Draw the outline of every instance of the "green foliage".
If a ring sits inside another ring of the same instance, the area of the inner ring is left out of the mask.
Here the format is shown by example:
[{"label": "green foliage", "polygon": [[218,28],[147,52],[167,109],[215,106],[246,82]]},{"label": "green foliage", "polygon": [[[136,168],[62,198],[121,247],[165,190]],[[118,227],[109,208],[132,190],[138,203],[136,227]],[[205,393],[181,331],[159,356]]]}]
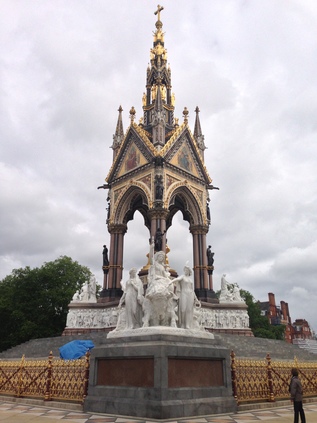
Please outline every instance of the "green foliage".
[{"label": "green foliage", "polygon": [[255,337],[264,338],[272,339],[276,339],[274,333],[268,329],[263,328],[253,329],[253,333]]},{"label": "green foliage", "polygon": [[[271,325],[267,317],[261,315],[261,312],[259,304],[254,298],[250,292],[240,289],[240,293],[241,297],[246,303],[248,307],[249,325],[255,337],[267,338],[272,339],[285,340],[284,335],[286,327],[283,325]],[[218,299],[221,292],[220,290],[215,293]],[[228,284],[229,289],[233,289],[234,284]]]},{"label": "green foliage", "polygon": [[250,327],[255,337],[284,340],[285,325],[271,325],[267,317],[261,315],[260,305],[254,299],[254,298],[250,292],[241,289],[240,294],[246,303],[248,307],[248,311],[250,323]]},{"label": "green foliage", "polygon": [[275,335],[275,339],[281,340],[285,340],[285,334],[286,326],[281,324],[282,325],[273,325],[271,326],[271,330]]},{"label": "green foliage", "polygon": [[89,280],[91,273],[89,269],[68,257],[62,256],[54,261],[45,263],[39,268],[14,269],[11,274],[4,278],[0,283],[0,319],[2,323],[0,327],[0,351],[1,351],[31,339],[45,337],[57,336],[61,334],[66,324],[68,305],[75,291],[81,288],[83,284]]}]

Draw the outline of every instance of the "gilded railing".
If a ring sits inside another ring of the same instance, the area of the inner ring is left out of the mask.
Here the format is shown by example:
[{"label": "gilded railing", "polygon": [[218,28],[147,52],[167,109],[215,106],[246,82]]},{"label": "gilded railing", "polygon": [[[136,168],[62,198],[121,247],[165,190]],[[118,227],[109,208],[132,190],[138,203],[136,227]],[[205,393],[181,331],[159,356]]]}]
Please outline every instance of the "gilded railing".
[{"label": "gilded railing", "polygon": [[257,401],[272,401],[289,398],[289,386],[291,375],[291,370],[294,366],[298,369],[305,396],[317,396],[317,363],[313,362],[300,362],[295,358],[291,361],[272,361],[268,353],[264,360],[244,359],[237,359],[233,351],[231,354],[231,370],[233,394],[238,403]]},{"label": "gilded railing", "polygon": [[[0,361],[0,394],[4,394],[19,397],[31,397],[42,398],[46,400],[61,400],[83,402],[88,393],[88,385],[90,356],[88,352],[84,358],[75,360],[54,359],[51,353],[47,360],[26,360],[24,355],[20,361]],[[289,386],[291,370],[294,366],[298,369],[305,396],[317,396],[317,362],[300,362],[295,358],[291,361],[272,361],[269,355],[263,360],[243,359],[236,358],[232,351],[231,356],[231,371],[233,395],[239,404],[245,402],[272,401],[289,398]]]},{"label": "gilded railing", "polygon": [[47,360],[26,360],[24,355],[20,361],[0,361],[0,393],[18,397],[31,397],[42,398],[46,400],[65,400],[70,401],[83,402],[87,394],[89,374],[89,360],[90,356],[88,352],[85,357],[77,360],[70,360],[54,359],[51,353]]}]

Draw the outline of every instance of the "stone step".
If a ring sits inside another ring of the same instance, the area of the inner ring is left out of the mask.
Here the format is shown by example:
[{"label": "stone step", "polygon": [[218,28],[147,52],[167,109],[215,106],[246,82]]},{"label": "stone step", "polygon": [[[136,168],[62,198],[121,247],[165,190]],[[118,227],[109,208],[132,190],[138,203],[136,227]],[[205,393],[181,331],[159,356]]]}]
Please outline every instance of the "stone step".
[{"label": "stone step", "polygon": [[[215,339],[210,341],[217,345],[222,346],[234,352],[237,358],[249,358],[264,359],[269,352],[271,359],[280,360],[293,360],[295,356],[299,360],[311,361],[316,359],[316,354],[298,346],[281,341],[269,339],[237,335],[215,334]],[[26,358],[36,358],[41,357],[46,359],[49,355],[51,350],[54,357],[59,357],[59,348],[68,342],[78,339],[85,340],[90,340],[97,346],[102,345],[106,335],[105,331],[81,335],[70,335],[48,338],[34,339],[5,351],[0,354],[0,359],[20,359],[24,354]]]},{"label": "stone step", "polygon": [[0,353],[0,359],[12,359],[10,358],[18,359],[25,355],[26,358],[47,358],[52,350],[53,357],[59,357],[59,348],[65,344],[73,340],[92,340],[96,347],[101,344],[106,337],[106,332],[99,332],[97,333],[93,333],[82,335],[70,335],[47,338],[33,339]]},{"label": "stone step", "polygon": [[289,344],[284,341],[261,338],[249,337],[245,337],[237,335],[218,334],[214,336],[223,345],[235,353],[238,358],[265,358],[268,353],[272,359],[279,360],[293,360],[295,356],[298,360],[306,360],[311,361],[316,360],[316,355],[308,350],[300,348],[298,345]]}]

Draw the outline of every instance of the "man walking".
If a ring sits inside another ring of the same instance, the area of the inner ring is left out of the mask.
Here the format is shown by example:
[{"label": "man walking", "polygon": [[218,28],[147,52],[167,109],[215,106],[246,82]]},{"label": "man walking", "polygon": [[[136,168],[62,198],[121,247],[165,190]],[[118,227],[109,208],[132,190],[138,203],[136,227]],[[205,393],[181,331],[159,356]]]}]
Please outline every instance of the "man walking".
[{"label": "man walking", "polygon": [[290,389],[291,401],[293,402],[294,406],[294,423],[298,423],[299,421],[299,413],[301,418],[301,423],[306,423],[305,414],[303,408],[303,392],[302,385],[298,377],[298,371],[295,367],[291,371],[292,376],[289,391]]}]

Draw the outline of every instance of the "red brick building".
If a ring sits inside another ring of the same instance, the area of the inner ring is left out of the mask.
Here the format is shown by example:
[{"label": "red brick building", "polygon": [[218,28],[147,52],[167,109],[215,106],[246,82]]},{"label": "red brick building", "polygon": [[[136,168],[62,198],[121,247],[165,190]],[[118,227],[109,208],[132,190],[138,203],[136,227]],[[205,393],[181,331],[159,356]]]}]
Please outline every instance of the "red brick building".
[{"label": "red brick building", "polygon": [[312,339],[313,335],[308,322],[304,319],[296,319],[294,323],[293,324],[293,334],[292,339]]},{"label": "red brick building", "polygon": [[268,293],[268,297],[269,301],[265,302],[259,302],[260,309],[262,315],[267,317],[271,325],[278,325],[282,324],[286,326],[285,335],[285,341],[289,343],[293,343],[293,339],[312,339],[313,337],[310,327],[308,323],[305,319],[297,319],[292,324],[288,305],[285,301],[280,301],[280,306],[277,306],[275,300],[275,295],[272,293]]}]

